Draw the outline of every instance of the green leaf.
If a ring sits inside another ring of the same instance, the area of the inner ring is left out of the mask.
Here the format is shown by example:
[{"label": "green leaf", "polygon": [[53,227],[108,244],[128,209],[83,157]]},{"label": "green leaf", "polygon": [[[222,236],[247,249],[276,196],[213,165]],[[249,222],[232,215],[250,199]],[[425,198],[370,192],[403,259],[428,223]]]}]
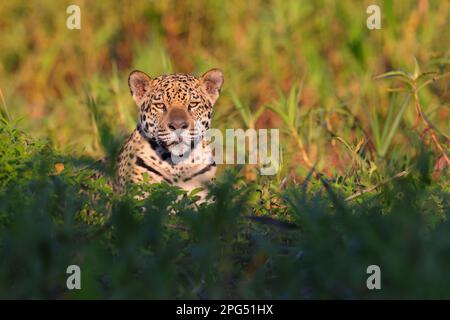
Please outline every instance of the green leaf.
[{"label": "green leaf", "polygon": [[391,125],[387,135],[386,139],[383,143],[380,153],[381,156],[383,157],[386,153],[389,147],[393,137],[397,130],[399,126],[401,120],[405,111],[407,106],[408,106],[411,96],[412,95],[408,94],[399,112],[395,118],[392,125]]},{"label": "green leaf", "polygon": [[414,80],[418,79],[421,73],[420,67],[416,58],[414,56],[414,72],[413,74]]},{"label": "green leaf", "polygon": [[395,70],[397,71],[392,71],[373,77],[374,80],[379,80],[387,78],[399,78],[397,77],[409,78],[409,75],[403,71],[399,70]]}]

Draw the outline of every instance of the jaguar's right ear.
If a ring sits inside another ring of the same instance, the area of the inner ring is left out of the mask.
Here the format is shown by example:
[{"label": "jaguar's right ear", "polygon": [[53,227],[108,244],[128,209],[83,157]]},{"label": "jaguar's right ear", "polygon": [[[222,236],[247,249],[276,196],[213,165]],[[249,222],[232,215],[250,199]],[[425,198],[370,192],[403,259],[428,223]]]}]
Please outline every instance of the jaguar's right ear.
[{"label": "jaguar's right ear", "polygon": [[140,106],[143,101],[145,97],[149,96],[151,89],[151,79],[148,75],[141,71],[135,70],[130,73],[128,80],[129,87],[133,98],[137,105]]}]

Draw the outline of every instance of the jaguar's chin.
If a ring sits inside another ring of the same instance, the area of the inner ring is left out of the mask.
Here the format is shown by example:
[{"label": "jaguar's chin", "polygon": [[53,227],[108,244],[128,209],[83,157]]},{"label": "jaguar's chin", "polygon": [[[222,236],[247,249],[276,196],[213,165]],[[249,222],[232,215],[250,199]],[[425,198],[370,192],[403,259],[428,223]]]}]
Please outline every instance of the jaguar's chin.
[{"label": "jaguar's chin", "polygon": [[180,143],[175,143],[171,145],[167,148],[171,155],[175,157],[180,158],[188,156],[191,152],[192,150],[191,145],[190,143],[186,143],[182,142]]}]

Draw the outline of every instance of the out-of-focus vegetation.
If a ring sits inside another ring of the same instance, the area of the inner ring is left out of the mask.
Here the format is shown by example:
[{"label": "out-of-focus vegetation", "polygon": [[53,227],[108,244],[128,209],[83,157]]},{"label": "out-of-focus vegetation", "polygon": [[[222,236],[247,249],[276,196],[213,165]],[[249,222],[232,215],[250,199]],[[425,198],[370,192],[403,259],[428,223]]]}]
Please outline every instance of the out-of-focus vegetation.
[{"label": "out-of-focus vegetation", "polygon": [[[366,23],[368,1],[133,1],[5,1],[0,4],[0,298],[450,298],[450,246],[448,161],[449,143],[449,3],[445,1],[381,1],[382,30],[367,30]],[[276,176],[262,177],[254,166],[223,166],[217,184],[210,188],[217,201],[209,205],[194,206],[192,196],[180,197],[182,192],[166,185],[140,186],[123,196],[115,195],[108,184],[112,165],[104,167],[94,161],[106,155],[112,160],[126,135],[136,126],[136,111],[127,87],[128,72],[138,68],[154,76],[171,72],[201,73],[212,67],[224,69],[225,87],[215,108],[213,126],[219,128],[281,128],[282,170]],[[82,269],[82,290],[66,290],[66,266],[77,263]],[[366,289],[366,267],[374,263],[382,267],[382,291]],[[66,29],[67,5],[78,4],[81,8],[81,30]],[[139,202],[134,195],[148,188],[152,196]],[[94,169],[105,172],[103,179],[90,179]]]}]

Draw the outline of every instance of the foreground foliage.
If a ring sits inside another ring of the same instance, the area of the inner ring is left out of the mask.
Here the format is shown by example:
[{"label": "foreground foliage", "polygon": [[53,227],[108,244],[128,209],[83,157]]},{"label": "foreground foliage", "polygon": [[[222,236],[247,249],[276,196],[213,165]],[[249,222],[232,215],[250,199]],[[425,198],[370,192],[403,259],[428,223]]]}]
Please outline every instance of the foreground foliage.
[{"label": "foreground foliage", "polygon": [[[43,141],[31,141],[7,123],[0,126],[0,175],[14,177],[14,180],[2,180],[0,198],[0,298],[333,298],[450,298],[448,266],[450,262],[450,225],[447,219],[449,204],[448,186],[430,182],[430,157],[424,152],[409,175],[386,184],[378,194],[364,195],[349,204],[331,182],[311,182],[309,187],[293,184],[277,192],[277,210],[267,211],[258,186],[244,182],[236,172],[226,171],[210,191],[216,198],[215,203],[195,207],[189,197],[180,197],[180,191],[165,185],[151,186],[151,197],[144,201],[134,200],[134,194],[143,190],[131,190],[123,198],[113,194],[105,179],[96,181],[86,178],[92,173],[80,159],[63,158]],[[373,264],[379,265],[382,271],[382,291],[369,291],[366,287],[366,267]],[[80,265],[82,272],[82,290],[66,290],[66,267],[73,264]]]}]

